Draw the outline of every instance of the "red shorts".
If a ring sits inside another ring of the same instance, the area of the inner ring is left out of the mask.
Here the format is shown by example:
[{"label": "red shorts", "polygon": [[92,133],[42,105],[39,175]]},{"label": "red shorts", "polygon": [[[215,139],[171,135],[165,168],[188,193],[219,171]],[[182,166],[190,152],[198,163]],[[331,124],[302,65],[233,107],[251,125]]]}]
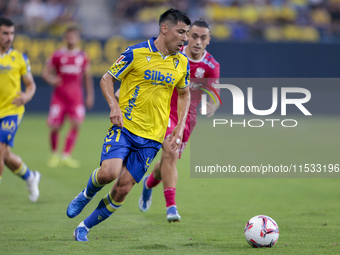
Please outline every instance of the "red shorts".
[{"label": "red shorts", "polygon": [[51,102],[47,120],[47,124],[51,127],[60,127],[63,123],[66,115],[67,116],[72,120],[76,120],[79,124],[83,122],[85,117],[85,107],[83,103],[75,102],[67,103],[67,104],[55,98],[54,97]]},{"label": "red shorts", "polygon": [[[189,140],[191,132],[192,132],[194,127],[196,123],[192,122],[190,122],[190,118],[188,118],[186,122],[185,128],[183,134],[182,142],[180,147],[179,150],[179,158],[181,158],[181,156]],[[169,122],[167,130],[165,135],[165,139],[163,140],[168,139],[168,138],[176,126],[178,122],[178,119],[177,114],[170,114],[169,118]]]}]

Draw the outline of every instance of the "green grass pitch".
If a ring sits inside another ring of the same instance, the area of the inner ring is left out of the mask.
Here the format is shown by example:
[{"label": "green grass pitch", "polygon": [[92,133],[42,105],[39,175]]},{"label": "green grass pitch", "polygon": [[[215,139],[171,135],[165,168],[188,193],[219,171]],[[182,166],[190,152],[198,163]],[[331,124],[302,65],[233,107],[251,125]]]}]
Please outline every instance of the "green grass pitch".
[{"label": "green grass pitch", "polygon": [[[138,200],[142,188],[140,184],[136,185],[128,196],[123,206],[106,221],[92,229],[89,235],[90,242],[86,243],[75,242],[71,237],[76,226],[93,211],[102,197],[108,192],[112,185],[107,185],[84,210],[79,216],[73,219],[66,218],[66,209],[69,202],[84,188],[89,177],[93,170],[98,167],[102,142],[109,126],[108,115],[93,116],[89,115],[83,125],[73,156],[81,161],[81,168],[75,170],[62,167],[51,169],[46,166],[46,161],[49,155],[48,132],[45,115],[31,115],[27,114],[17,134],[13,151],[19,154],[31,169],[40,171],[42,175],[40,190],[41,195],[38,203],[31,203],[28,198],[28,194],[25,183],[6,169],[0,187],[0,254],[225,254],[339,254],[340,206],[339,179],[257,178],[190,178],[189,165],[189,149],[185,152],[178,164],[179,178],[177,189],[177,205],[182,218],[182,222],[169,224],[166,220],[165,204],[161,185],[154,190],[152,206],[148,212],[142,214],[138,208]],[[276,245],[269,249],[255,249],[250,247],[245,240],[243,232],[246,222],[252,217],[259,214],[265,214],[275,219],[280,228],[280,236]],[[333,147],[326,150],[339,151],[339,143],[334,143]],[[230,137],[229,144],[237,143],[236,138]],[[275,141],[280,142],[278,136]]]}]

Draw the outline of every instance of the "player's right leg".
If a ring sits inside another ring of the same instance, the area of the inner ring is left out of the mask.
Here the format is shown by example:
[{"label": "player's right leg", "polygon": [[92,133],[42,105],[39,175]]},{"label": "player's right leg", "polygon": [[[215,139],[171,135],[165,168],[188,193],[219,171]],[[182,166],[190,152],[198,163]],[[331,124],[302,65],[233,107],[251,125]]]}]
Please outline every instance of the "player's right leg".
[{"label": "player's right leg", "polygon": [[70,127],[67,134],[65,138],[64,148],[62,154],[61,163],[65,166],[73,168],[77,168],[80,166],[80,162],[77,160],[72,158],[71,155],[76,143],[80,127],[84,120],[85,116],[85,106],[82,104],[75,104],[73,105],[69,105],[66,109],[67,112],[70,118]]},{"label": "player's right leg", "polygon": [[47,165],[52,168],[54,168],[58,166],[60,161],[60,156],[58,150],[58,146],[60,131],[64,121],[65,112],[65,108],[64,104],[60,102],[54,97],[53,96],[49,111],[47,119],[47,125],[49,126],[50,130],[49,139],[51,150],[51,154],[47,162]]},{"label": "player's right leg", "polygon": [[117,178],[120,171],[122,167],[123,159],[130,153],[129,145],[121,129],[115,126],[112,126],[106,136],[102,147],[101,160],[101,167],[93,172],[88,180],[86,188],[82,191],[72,200],[67,209],[67,216],[71,218],[76,217],[96,194],[97,192],[101,190],[103,186],[111,182]]},{"label": "player's right leg", "polygon": [[[118,177],[111,190],[99,203],[97,207],[85,220],[81,222],[75,230],[73,236],[76,241],[88,241],[87,235],[91,228],[95,226],[105,220],[109,217],[117,210],[122,206],[126,197],[136,182],[126,167],[123,167],[120,172]],[[106,160],[102,162],[109,164],[113,161],[110,160]]]},{"label": "player's right leg", "polygon": [[29,192],[29,197],[32,202],[37,202],[39,195],[39,191],[38,187],[40,180],[40,173],[37,171],[31,171],[21,159],[18,155],[15,154],[10,151],[10,147],[13,147],[15,134],[19,126],[21,121],[22,115],[17,115],[7,116],[0,119],[0,179],[5,165],[15,174],[21,178],[26,181]]}]

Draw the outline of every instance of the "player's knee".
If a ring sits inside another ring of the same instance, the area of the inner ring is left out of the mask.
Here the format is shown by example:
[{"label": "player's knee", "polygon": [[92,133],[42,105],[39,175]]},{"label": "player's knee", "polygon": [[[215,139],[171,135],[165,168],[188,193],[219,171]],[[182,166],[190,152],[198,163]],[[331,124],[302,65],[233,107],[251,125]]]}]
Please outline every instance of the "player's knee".
[{"label": "player's knee", "polygon": [[132,187],[132,185],[130,184],[118,184],[116,188],[117,192],[116,190],[118,196],[121,197],[125,197],[130,191]]},{"label": "player's knee", "polygon": [[21,157],[11,152],[9,148],[8,153],[8,155],[5,159],[5,163],[8,168],[13,171],[21,167],[22,161]]},{"label": "player's knee", "polygon": [[178,159],[179,155],[178,151],[168,150],[167,150],[165,154],[164,152],[164,159],[168,160],[168,161],[176,163]]},{"label": "player's knee", "polygon": [[80,128],[81,124],[81,123],[75,121],[74,120],[71,124],[70,128],[74,130],[78,130]]},{"label": "player's knee", "polygon": [[9,155],[9,151],[10,152],[7,145],[3,143],[0,143],[0,159],[3,161],[7,159]]},{"label": "player's knee", "polygon": [[51,133],[52,132],[59,132],[61,128],[61,126],[50,126]]},{"label": "player's knee", "polygon": [[101,184],[106,184],[111,182],[117,178],[116,170],[115,172],[114,169],[107,167],[103,167],[103,165],[97,175],[98,181]]}]

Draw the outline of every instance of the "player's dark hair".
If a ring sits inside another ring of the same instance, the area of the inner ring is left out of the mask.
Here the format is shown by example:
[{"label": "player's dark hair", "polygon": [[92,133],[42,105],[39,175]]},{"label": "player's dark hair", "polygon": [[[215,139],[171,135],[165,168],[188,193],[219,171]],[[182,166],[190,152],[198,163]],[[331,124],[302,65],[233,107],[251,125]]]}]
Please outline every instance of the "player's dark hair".
[{"label": "player's dark hair", "polygon": [[80,33],[80,28],[76,25],[73,24],[68,26],[67,27],[64,34],[66,35],[67,33],[75,31]]},{"label": "player's dark hair", "polygon": [[4,25],[5,26],[9,27],[14,26],[14,25],[13,21],[7,18],[2,18],[1,16],[0,21],[0,26]]},{"label": "player's dark hair", "polygon": [[191,22],[189,18],[186,14],[181,11],[176,9],[170,8],[161,15],[159,19],[159,25],[160,25],[166,21],[168,21],[174,25],[175,25],[179,22],[182,22],[186,24],[187,25],[191,25]]},{"label": "player's dark hair", "polygon": [[208,28],[210,32],[210,26],[203,18],[199,18],[201,19],[196,20],[192,23],[191,27],[196,26],[206,28]]}]

